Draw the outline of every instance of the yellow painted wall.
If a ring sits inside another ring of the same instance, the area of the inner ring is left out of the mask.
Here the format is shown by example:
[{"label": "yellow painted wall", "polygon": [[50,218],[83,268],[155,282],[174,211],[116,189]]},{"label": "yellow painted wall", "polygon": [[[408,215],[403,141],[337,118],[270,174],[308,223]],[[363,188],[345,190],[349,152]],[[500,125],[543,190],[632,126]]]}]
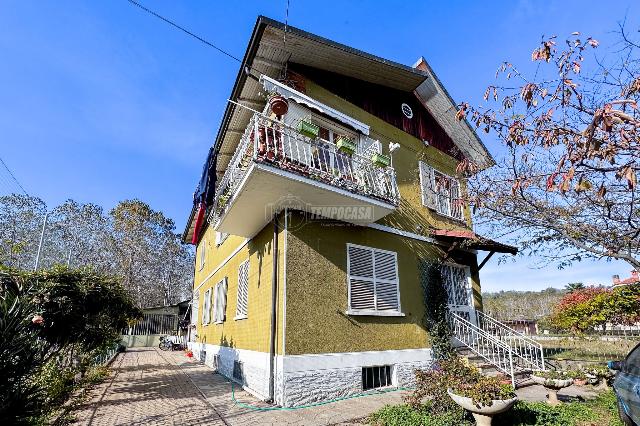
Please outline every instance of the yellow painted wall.
[{"label": "yellow painted wall", "polygon": [[[423,161],[443,173],[454,176],[457,163],[456,159],[441,151],[431,146],[427,147],[422,141],[369,113],[307,79],[305,88],[307,95],[340,111],[370,126],[370,136],[381,141],[383,146],[383,152],[388,154],[389,141],[398,143],[402,146],[393,153],[393,162],[401,198],[399,209],[395,212],[382,219],[379,223],[416,233],[418,224],[426,231],[429,226],[439,229],[461,229],[471,224],[471,218],[469,208],[465,209],[466,224],[438,214],[422,205],[418,165],[418,161]],[[462,181],[463,192],[467,184]]]},{"label": "yellow painted wall", "polygon": [[[218,248],[215,244],[215,234],[212,227],[208,227],[196,251],[196,263],[195,288],[205,281],[199,289],[197,329],[197,338],[198,342],[264,352],[269,352],[269,342],[271,318],[272,276],[272,253],[273,223],[269,224],[232,257],[228,259],[238,247],[244,244],[245,238],[230,235]],[[212,321],[207,325],[201,324],[205,292],[226,277],[228,281],[226,319],[222,324],[216,324]],[[248,314],[246,319],[235,320],[237,301],[238,277],[238,267],[249,258]],[[277,334],[276,342],[281,342],[282,295],[278,294]],[[283,242],[283,234],[281,230],[278,235],[279,253],[279,276],[282,276]],[[205,267],[199,271],[200,251],[205,243],[207,246]],[[283,286],[279,286],[280,294]],[[219,266],[226,260],[223,267]],[[280,351],[279,344],[276,349]],[[220,269],[211,275],[218,268]]]},{"label": "yellow painted wall", "polygon": [[[423,348],[429,347],[428,334],[423,326],[424,306],[422,291],[419,279],[419,259],[437,259],[444,253],[432,244],[365,227],[345,226],[333,226],[316,222],[305,222],[301,214],[293,214],[288,238],[287,283],[286,354],[300,354]],[[347,265],[346,243],[357,244],[396,252],[398,256],[398,266],[401,310],[406,317],[350,316],[345,313],[348,306]],[[467,254],[464,261],[475,266],[475,255]]]}]

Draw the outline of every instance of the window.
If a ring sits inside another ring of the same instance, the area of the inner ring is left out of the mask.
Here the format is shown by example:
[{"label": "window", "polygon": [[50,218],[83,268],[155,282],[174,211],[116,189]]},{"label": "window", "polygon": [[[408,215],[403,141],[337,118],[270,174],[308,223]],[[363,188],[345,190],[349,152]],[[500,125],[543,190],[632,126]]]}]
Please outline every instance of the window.
[{"label": "window", "polygon": [[391,365],[386,365],[382,366],[362,367],[362,389],[367,390],[387,387],[392,385]]},{"label": "window", "polygon": [[347,262],[349,310],[349,314],[374,315],[389,315],[400,314],[399,286],[397,260],[397,254],[393,252],[356,245],[347,244]]},{"label": "window", "polygon": [[206,257],[206,247],[207,243],[206,239],[203,239],[201,245],[200,244],[199,270],[201,270],[204,268]]},{"label": "window", "polygon": [[460,184],[458,180],[450,176],[444,174],[436,170],[420,160],[419,166],[422,201],[423,205],[434,210],[443,215],[459,220],[464,220],[464,212]]},{"label": "window", "polygon": [[227,279],[226,277],[214,286],[214,296],[213,315],[213,319],[215,323],[221,323],[225,321],[226,317],[226,310],[227,288]]},{"label": "window", "polygon": [[199,317],[199,294],[200,294],[198,290],[197,290],[193,292],[192,299],[192,303],[191,324],[196,324],[197,321]]},{"label": "window", "polygon": [[623,371],[628,374],[640,376],[640,345],[637,345],[627,356],[624,362],[623,367]]},{"label": "window", "polygon": [[249,267],[249,259],[239,266],[238,275],[238,282],[237,305],[235,320],[247,318],[248,312],[248,289]]},{"label": "window", "polygon": [[203,304],[202,317],[202,324],[204,325],[209,324],[210,320],[211,300],[212,294],[212,290],[210,287],[204,294]]},{"label": "window", "polygon": [[226,239],[229,235],[228,233],[223,233],[215,231],[215,242],[216,246],[220,246]]}]

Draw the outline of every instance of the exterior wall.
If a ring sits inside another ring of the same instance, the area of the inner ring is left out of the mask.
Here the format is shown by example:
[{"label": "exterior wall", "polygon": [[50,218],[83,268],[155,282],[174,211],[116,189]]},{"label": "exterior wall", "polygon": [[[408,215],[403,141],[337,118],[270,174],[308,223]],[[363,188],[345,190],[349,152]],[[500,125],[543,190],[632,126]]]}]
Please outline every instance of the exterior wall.
[{"label": "exterior wall", "polygon": [[[323,353],[371,351],[425,348],[429,346],[428,334],[422,323],[424,312],[422,289],[420,283],[419,259],[435,260],[444,253],[432,244],[369,228],[317,222],[305,222],[301,214],[292,214],[288,235],[287,272],[286,355]],[[396,252],[398,256],[398,270],[400,290],[400,305],[405,317],[357,316],[346,315],[348,300],[346,243],[357,244]],[[465,264],[475,265],[475,254],[465,254]]]},{"label": "exterior wall", "polygon": [[[439,229],[462,229],[471,225],[471,217],[469,209],[465,209],[466,223],[450,219],[422,206],[418,161],[423,161],[442,172],[449,175],[454,176],[458,160],[431,146],[426,146],[423,142],[334,94],[307,79],[304,84],[307,95],[369,125],[371,138],[380,140],[383,146],[383,152],[388,154],[388,148],[389,142],[399,143],[401,147],[393,153],[393,164],[401,197],[399,209],[381,220],[380,223],[410,232],[416,232],[418,226],[427,231],[429,226]],[[465,182],[461,182],[464,191],[466,187]]]}]

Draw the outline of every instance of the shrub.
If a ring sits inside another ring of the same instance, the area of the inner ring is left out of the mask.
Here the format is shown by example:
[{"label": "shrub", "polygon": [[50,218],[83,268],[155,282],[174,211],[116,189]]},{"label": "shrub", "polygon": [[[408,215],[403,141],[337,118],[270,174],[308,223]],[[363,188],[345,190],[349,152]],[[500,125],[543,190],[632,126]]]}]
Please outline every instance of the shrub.
[{"label": "shrub", "polygon": [[444,426],[470,426],[474,424],[463,409],[456,406],[452,410],[438,414],[432,412],[429,402],[422,407],[415,409],[408,405],[404,405],[386,406],[370,415],[368,419],[369,423],[376,426],[408,426],[415,425]]},{"label": "shrub", "polygon": [[58,405],[72,390],[77,376],[81,377],[94,360],[96,355],[113,344],[120,331],[130,320],[138,317],[140,312],[133,301],[115,278],[98,274],[88,270],[70,270],[66,268],[55,268],[49,271],[21,272],[0,268],[0,378],[0,424],[13,424],[30,423],[47,412],[50,407]]}]

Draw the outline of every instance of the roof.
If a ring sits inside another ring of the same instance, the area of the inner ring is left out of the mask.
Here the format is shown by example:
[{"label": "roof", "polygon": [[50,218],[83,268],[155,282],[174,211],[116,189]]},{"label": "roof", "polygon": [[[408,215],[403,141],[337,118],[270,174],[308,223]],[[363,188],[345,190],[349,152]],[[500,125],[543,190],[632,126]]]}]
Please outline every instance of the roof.
[{"label": "roof", "polygon": [[[420,67],[416,68],[394,62],[333,41],[260,15],[257,20],[229,99],[259,111],[266,103],[261,84],[258,80],[261,74],[277,80],[287,63],[296,63],[336,73],[392,88],[414,93],[449,135],[464,154],[484,167],[492,165],[494,160],[475,132],[465,120],[461,122],[454,119],[457,107],[424,59],[420,61]],[[216,171],[219,177],[223,175],[246,127],[252,115],[251,111],[228,101],[214,144],[214,154],[217,158]],[[183,236],[184,241],[190,241],[193,230],[196,205],[194,205]]]},{"label": "roof", "polygon": [[506,253],[514,255],[519,251],[516,247],[501,243],[479,235],[470,230],[433,230],[430,235],[437,240],[448,243],[453,243],[457,242],[465,245],[465,248],[469,248],[478,250],[502,253]]}]

